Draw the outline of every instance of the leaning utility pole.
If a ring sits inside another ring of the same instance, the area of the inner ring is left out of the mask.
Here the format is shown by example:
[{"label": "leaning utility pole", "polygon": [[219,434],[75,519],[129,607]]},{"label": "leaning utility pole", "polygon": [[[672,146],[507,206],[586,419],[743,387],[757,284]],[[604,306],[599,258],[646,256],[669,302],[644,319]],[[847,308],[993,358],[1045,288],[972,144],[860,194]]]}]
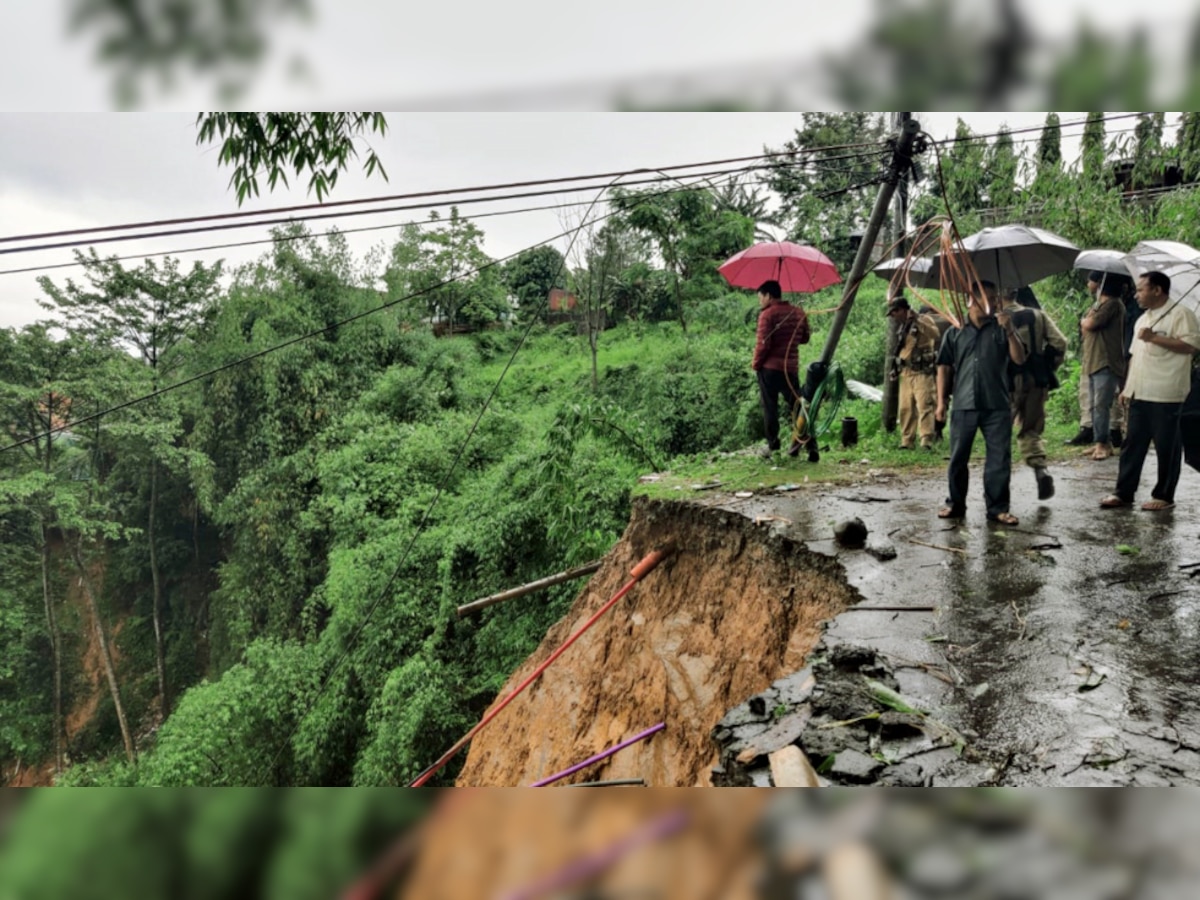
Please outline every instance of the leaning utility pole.
[{"label": "leaning utility pole", "polygon": [[[883,387],[883,412],[882,421],[885,431],[890,434],[894,431],[897,423],[899,383],[893,379],[893,368],[896,354],[898,350],[898,328],[895,322],[889,319],[887,329],[885,368],[885,375]],[[895,215],[893,232],[895,236],[895,256],[903,257],[907,255],[910,245],[907,236],[908,191],[909,183],[906,173],[902,173],[895,196]],[[911,112],[898,112],[893,114],[893,124],[899,134],[903,131],[905,122],[911,118]]]},{"label": "leaning utility pole", "polygon": [[910,117],[904,121],[894,142],[892,157],[850,272],[846,279],[843,297],[833,321],[819,360],[815,365],[821,370],[822,377],[831,362],[847,320],[861,281],[866,273],[875,242],[888,211],[891,200],[902,177],[911,168],[915,139],[921,130],[919,123]]}]

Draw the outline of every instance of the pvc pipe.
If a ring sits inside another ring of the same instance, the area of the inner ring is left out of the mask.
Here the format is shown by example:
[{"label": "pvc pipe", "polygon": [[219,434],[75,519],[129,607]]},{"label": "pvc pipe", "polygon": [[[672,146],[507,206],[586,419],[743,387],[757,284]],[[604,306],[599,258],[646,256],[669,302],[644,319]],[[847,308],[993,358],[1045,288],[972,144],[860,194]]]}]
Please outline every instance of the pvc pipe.
[{"label": "pvc pipe", "polygon": [[645,739],[660,731],[665,729],[665,722],[661,722],[656,725],[634,736],[563,771],[533,783],[529,787],[543,787],[577,772],[595,763],[608,758],[625,748]]}]

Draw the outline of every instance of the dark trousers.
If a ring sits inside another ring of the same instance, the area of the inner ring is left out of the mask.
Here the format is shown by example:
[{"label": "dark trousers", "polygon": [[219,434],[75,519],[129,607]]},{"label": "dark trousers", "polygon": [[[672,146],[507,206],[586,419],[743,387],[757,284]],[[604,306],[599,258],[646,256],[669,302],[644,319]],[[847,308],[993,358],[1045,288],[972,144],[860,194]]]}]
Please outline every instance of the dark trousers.
[{"label": "dark trousers", "polygon": [[779,398],[783,396],[787,417],[789,435],[794,421],[794,413],[799,400],[798,392],[799,386],[798,373],[786,373],[780,370],[760,369],[757,373],[761,404],[763,410],[765,431],[768,447],[773,450],[780,450],[780,439]]},{"label": "dark trousers", "polygon": [[1133,501],[1139,484],[1144,463],[1151,441],[1155,445],[1158,467],[1157,481],[1151,494],[1152,498],[1172,502],[1181,473],[1182,449],[1180,434],[1180,418],[1182,403],[1165,403],[1135,400],[1129,403],[1126,421],[1126,436],[1120,452],[1116,495],[1127,502]]},{"label": "dark trousers", "polygon": [[1009,410],[951,410],[950,459],[948,472],[949,490],[948,505],[956,510],[965,510],[969,481],[969,461],[976,433],[981,431],[985,442],[984,493],[988,517],[993,517],[1009,510],[1010,492],[1012,418]]}]

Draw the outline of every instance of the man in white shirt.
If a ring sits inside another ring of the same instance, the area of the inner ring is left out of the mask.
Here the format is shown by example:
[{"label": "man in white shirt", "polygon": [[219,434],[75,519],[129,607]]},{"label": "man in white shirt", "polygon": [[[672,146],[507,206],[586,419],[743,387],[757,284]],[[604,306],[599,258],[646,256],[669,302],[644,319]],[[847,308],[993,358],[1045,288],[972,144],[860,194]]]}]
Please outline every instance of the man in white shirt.
[{"label": "man in white shirt", "polygon": [[1139,306],[1145,311],[1137,321],[1126,380],[1120,399],[1127,409],[1125,441],[1121,451],[1115,493],[1104,498],[1100,504],[1102,508],[1118,508],[1132,505],[1150,443],[1155,445],[1158,467],[1157,480],[1150,499],[1140,507],[1148,511],[1167,510],[1174,506],[1174,494],[1181,472],[1180,412],[1190,390],[1192,356],[1200,347],[1200,324],[1191,310],[1170,298],[1170,279],[1162,272],[1149,272],[1139,278],[1136,296]]}]

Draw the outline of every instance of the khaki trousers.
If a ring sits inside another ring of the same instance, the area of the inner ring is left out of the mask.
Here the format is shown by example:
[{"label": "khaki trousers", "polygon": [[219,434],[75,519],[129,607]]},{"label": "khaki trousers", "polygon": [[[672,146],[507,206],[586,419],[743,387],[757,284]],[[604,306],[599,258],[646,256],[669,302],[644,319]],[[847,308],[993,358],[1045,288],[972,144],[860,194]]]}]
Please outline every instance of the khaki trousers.
[{"label": "khaki trousers", "polygon": [[921,446],[931,446],[934,439],[936,399],[936,383],[934,373],[919,373],[903,368],[900,375],[899,407],[898,411],[901,436],[901,447],[913,447],[919,431]]}]

